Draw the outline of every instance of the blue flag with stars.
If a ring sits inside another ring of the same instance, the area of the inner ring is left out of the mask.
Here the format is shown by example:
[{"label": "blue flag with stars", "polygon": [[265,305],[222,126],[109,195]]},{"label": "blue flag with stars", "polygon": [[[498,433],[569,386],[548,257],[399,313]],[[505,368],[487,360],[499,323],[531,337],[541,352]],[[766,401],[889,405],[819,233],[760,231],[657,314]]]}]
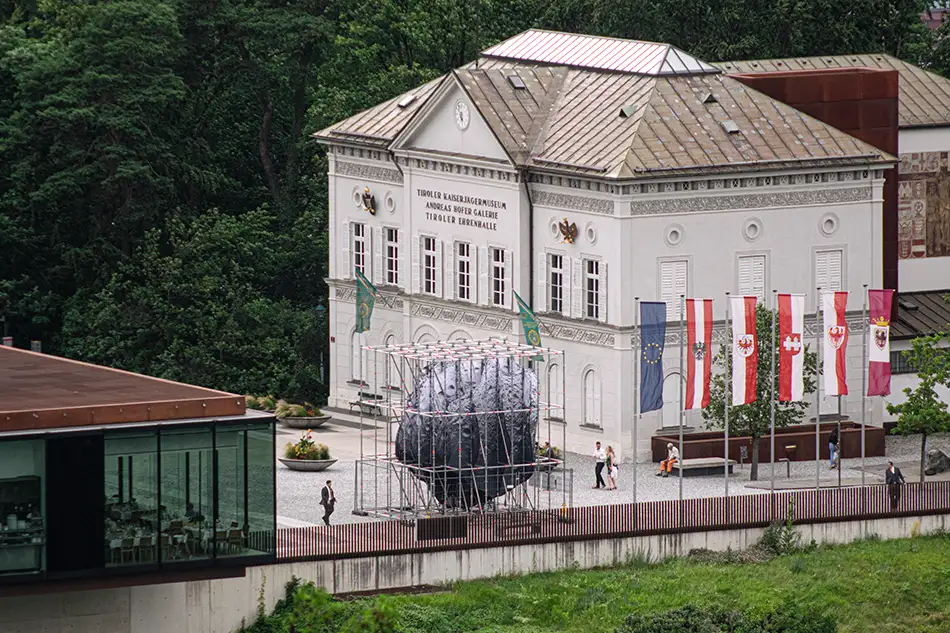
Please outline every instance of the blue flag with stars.
[{"label": "blue flag with stars", "polygon": [[640,384],[640,413],[663,409],[663,364],[662,360],[665,342],[666,324],[666,302],[641,302],[640,307],[641,339],[641,348],[640,367],[641,371]]}]

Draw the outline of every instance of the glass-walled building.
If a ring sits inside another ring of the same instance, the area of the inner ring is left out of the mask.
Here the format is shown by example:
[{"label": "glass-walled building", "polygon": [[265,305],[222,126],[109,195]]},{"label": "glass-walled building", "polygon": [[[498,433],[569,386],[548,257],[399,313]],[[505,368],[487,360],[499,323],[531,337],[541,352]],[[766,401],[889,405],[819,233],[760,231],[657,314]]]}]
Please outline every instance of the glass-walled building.
[{"label": "glass-walled building", "polygon": [[[88,406],[81,408],[33,409],[29,416],[0,399],[0,584],[39,580],[180,571],[213,567],[231,568],[273,562],[276,551],[275,428],[273,416],[244,409],[244,397],[118,372],[102,376],[111,384],[118,380],[137,384],[138,388],[156,387],[155,403]],[[221,411],[221,415],[175,419],[133,421],[129,412],[149,413],[164,409],[164,416],[183,411]],[[10,363],[23,362],[25,352],[0,350],[0,376]],[[199,398],[188,398],[169,406],[166,391],[196,390]],[[30,423],[40,426],[46,420],[83,422],[79,424],[33,428],[10,428]],[[112,370],[76,363],[68,366],[95,375]],[[87,425],[92,420],[107,420],[123,416],[126,420]],[[105,393],[85,400],[103,401]],[[70,362],[45,356],[42,361]],[[22,400],[26,393],[12,394]]]}]

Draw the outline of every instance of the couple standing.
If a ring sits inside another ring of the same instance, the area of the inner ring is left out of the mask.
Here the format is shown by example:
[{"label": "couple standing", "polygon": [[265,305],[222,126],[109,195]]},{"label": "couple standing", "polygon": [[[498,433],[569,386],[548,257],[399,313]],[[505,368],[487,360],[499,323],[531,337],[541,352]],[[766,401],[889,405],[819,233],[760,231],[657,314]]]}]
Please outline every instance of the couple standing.
[{"label": "couple standing", "polygon": [[[606,451],[601,448],[601,444],[598,440],[595,445],[595,450],[593,454],[595,461],[595,485],[592,489],[599,489],[603,487],[607,490],[617,490],[616,479],[618,472],[616,455],[612,446],[608,445]],[[603,472],[606,467],[608,483],[604,483]]]}]

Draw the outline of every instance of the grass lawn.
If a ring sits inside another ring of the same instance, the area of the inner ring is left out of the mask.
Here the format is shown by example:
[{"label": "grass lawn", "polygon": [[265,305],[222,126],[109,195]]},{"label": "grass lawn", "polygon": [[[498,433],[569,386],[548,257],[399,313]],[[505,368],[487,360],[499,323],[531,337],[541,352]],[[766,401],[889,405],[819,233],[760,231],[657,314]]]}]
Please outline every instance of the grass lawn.
[{"label": "grass lawn", "polygon": [[679,559],[653,565],[637,565],[603,570],[549,573],[521,577],[462,583],[441,594],[398,597],[394,599],[401,631],[416,633],[454,633],[462,631],[546,631],[611,632],[629,613],[663,611],[691,603],[699,605],[718,605],[739,610],[764,606],[777,606],[792,597],[837,617],[840,632],[869,633],[950,633],[950,536],[937,536],[893,541],[869,541],[847,546],[823,548],[758,564],[708,564]]}]

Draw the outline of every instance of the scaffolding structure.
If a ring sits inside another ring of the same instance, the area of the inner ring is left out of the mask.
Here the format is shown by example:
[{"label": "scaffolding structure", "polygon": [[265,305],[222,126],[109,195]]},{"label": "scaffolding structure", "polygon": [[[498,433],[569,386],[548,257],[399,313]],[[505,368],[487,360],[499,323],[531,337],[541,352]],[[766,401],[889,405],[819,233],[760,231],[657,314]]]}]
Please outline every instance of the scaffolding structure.
[{"label": "scaffolding structure", "polygon": [[[439,341],[362,347],[360,358],[361,387],[357,402],[360,413],[360,456],[355,465],[354,513],[363,515],[410,520],[441,515],[510,512],[571,507],[572,473],[565,464],[566,426],[561,421],[561,454],[545,457],[543,447],[545,441],[555,445],[551,420],[564,421],[564,390],[563,351],[527,345],[499,338],[469,340]],[[562,368],[558,385],[551,385],[545,368],[558,361]],[[402,455],[397,459],[396,438],[403,425]],[[366,451],[369,431],[372,435],[372,451]],[[510,379],[502,385],[498,381],[499,373]]]}]

